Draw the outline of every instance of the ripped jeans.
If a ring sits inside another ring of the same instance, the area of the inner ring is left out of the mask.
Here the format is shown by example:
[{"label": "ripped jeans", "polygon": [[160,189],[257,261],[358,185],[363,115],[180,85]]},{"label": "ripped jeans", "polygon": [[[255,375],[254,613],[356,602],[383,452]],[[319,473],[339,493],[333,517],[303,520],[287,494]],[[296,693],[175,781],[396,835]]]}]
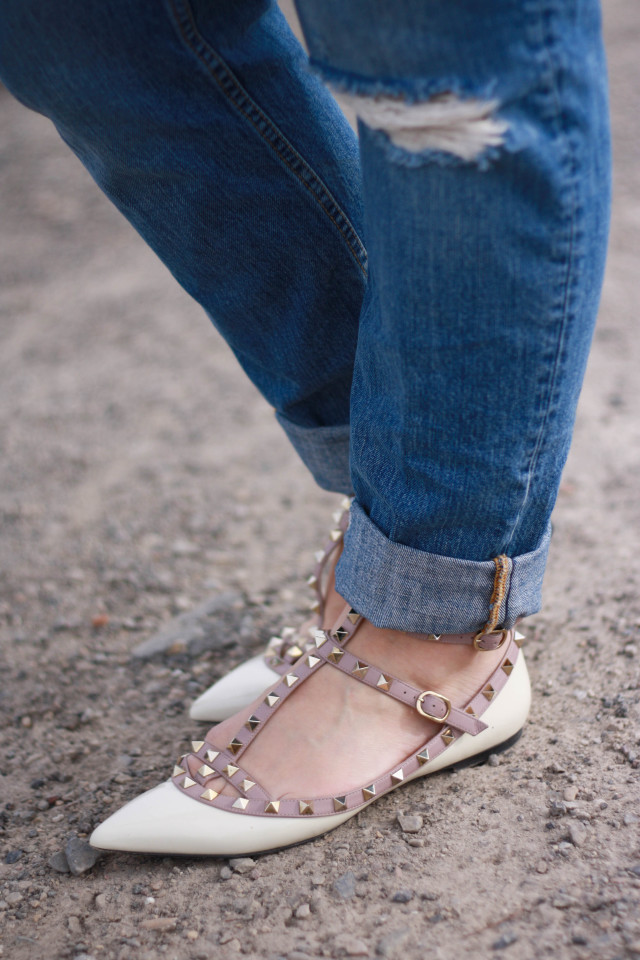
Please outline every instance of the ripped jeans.
[{"label": "ripped jeans", "polygon": [[[421,632],[465,632],[496,624],[507,627],[538,609],[553,507],[568,450],[599,299],[608,230],[610,169],[606,77],[597,0],[297,0],[311,62],[272,0],[161,0],[134,4],[113,0],[5,0],[0,25],[0,77],[17,98],[49,118],[89,172],[220,330],[322,488],[356,494],[336,581],[339,592],[376,625]],[[360,119],[357,139],[326,86],[355,106]]]}]

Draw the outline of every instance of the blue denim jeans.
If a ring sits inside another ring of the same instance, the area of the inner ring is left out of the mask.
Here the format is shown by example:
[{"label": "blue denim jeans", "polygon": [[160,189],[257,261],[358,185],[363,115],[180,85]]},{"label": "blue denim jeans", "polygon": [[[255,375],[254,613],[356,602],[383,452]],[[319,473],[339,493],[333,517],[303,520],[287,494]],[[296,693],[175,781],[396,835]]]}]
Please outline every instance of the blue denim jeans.
[{"label": "blue denim jeans", "polygon": [[[337,590],[376,625],[434,633],[478,630],[489,621],[508,627],[539,608],[552,511],[568,449],[599,298],[608,230],[610,170],[606,75],[596,0],[297,0],[310,55],[308,59],[273,0],[163,0],[134,4],[107,0],[4,0],[0,28],[0,77],[17,98],[48,117],[100,186],[217,325],[322,488],[356,494],[337,574]],[[327,87],[354,103],[361,118],[356,138]]]}]

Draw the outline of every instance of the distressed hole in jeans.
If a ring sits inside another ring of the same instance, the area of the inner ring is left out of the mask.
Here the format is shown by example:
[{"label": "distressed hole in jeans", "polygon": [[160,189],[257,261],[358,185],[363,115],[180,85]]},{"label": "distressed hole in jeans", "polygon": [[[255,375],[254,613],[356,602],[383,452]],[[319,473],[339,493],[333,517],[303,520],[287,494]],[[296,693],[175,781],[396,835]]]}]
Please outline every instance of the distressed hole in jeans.
[{"label": "distressed hole in jeans", "polygon": [[488,150],[502,146],[509,124],[495,115],[500,102],[495,99],[461,98],[452,93],[443,93],[421,102],[407,102],[401,98],[388,95],[366,96],[341,92],[336,95],[341,105],[352,110],[370,128],[384,132],[395,145],[412,153],[438,151],[451,154],[465,161],[476,161]]}]

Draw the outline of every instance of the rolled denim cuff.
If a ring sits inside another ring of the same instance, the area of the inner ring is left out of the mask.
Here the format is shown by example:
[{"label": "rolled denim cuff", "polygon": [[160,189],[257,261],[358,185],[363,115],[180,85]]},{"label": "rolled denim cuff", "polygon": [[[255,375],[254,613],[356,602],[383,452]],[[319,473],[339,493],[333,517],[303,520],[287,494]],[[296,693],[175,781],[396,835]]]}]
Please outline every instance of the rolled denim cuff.
[{"label": "rolled denim cuff", "polygon": [[353,491],[350,475],[349,460],[350,425],[311,427],[302,427],[294,423],[282,414],[276,412],[276,418],[285,431],[294,448],[321,488],[338,493],[352,495]]},{"label": "rolled denim cuff", "polygon": [[[350,525],[345,536],[343,553],[336,568],[336,589],[360,613],[376,626],[418,633],[463,633],[480,631],[489,620],[497,566],[491,561],[478,562],[433,554],[390,541],[369,518],[355,501],[351,509]],[[534,551],[509,559],[507,577],[497,622],[499,627],[510,628],[521,618],[537,612],[541,605],[541,589],[551,534],[550,524],[541,542]]]}]

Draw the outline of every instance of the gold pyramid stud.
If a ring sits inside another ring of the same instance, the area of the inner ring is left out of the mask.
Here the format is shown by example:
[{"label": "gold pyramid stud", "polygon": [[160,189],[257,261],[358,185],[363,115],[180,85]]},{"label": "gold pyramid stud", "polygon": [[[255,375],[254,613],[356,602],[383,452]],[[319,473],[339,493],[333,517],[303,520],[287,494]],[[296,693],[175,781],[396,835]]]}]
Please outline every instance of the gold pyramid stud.
[{"label": "gold pyramid stud", "polygon": [[207,750],[205,754],[205,759],[211,764],[219,755],[219,751]]},{"label": "gold pyramid stud", "polygon": [[477,718],[477,716],[474,712],[472,707],[470,705],[465,708],[465,713],[471,716],[472,717]]},{"label": "gold pyramid stud", "polygon": [[261,720],[257,716],[253,715],[248,718],[248,719],[245,723],[245,727],[249,729],[252,733],[254,731],[261,722]]},{"label": "gold pyramid stud", "polygon": [[286,650],[286,655],[294,659],[299,658],[303,652],[301,648],[296,644],[295,644],[290,647]]},{"label": "gold pyramid stud", "polygon": [[388,691],[392,682],[392,678],[388,677],[382,673],[377,682],[376,686],[384,690]]},{"label": "gold pyramid stud", "polygon": [[174,778],[181,775],[185,774],[185,769],[178,765],[175,765],[171,776]]},{"label": "gold pyramid stud", "polygon": [[284,678],[285,683],[288,687],[292,687],[297,681],[299,679],[297,675],[293,674],[286,674]]},{"label": "gold pyramid stud", "polygon": [[307,578],[307,584],[311,589],[315,589],[317,587],[318,583],[318,578],[314,575],[312,575]]},{"label": "gold pyramid stud", "polygon": [[213,774],[214,770],[207,764],[203,764],[197,771],[201,777],[205,778]]},{"label": "gold pyramid stud", "polygon": [[283,639],[291,639],[295,634],[295,628],[289,626],[285,626],[281,632]]},{"label": "gold pyramid stud", "polygon": [[428,762],[430,758],[429,757],[429,752],[426,748],[420,752],[417,756],[417,760],[419,765],[421,766]]},{"label": "gold pyramid stud", "polygon": [[313,634],[316,648],[321,648],[327,640],[327,636],[324,631],[320,631],[314,630]]},{"label": "gold pyramid stud", "polygon": [[359,678],[363,679],[366,675],[368,671],[369,667],[367,664],[363,664],[357,659],[355,664],[351,671],[351,674]]},{"label": "gold pyramid stud", "polygon": [[321,662],[319,658],[314,656],[310,654],[307,658],[306,662],[310,669],[316,665]]},{"label": "gold pyramid stud", "polygon": [[280,700],[280,697],[273,694],[270,694],[265,697],[264,702],[267,706],[272,707]]},{"label": "gold pyramid stud", "polygon": [[372,798],[376,795],[376,790],[373,784],[369,786],[362,789],[362,792],[364,800],[368,800]]},{"label": "gold pyramid stud", "polygon": [[265,813],[272,814],[277,814],[279,811],[280,801],[269,801],[265,807]]},{"label": "gold pyramid stud", "polygon": [[205,741],[201,740],[192,740],[191,744],[193,752],[196,753],[204,746]]},{"label": "gold pyramid stud", "polygon": [[243,748],[243,743],[238,738],[234,738],[227,746],[227,748],[234,756]]},{"label": "gold pyramid stud", "polygon": [[309,815],[313,814],[313,808],[312,804],[304,801],[299,801],[299,813],[302,815]]},{"label": "gold pyramid stud", "polygon": [[279,636],[272,636],[268,643],[268,649],[274,649],[280,646],[283,642],[283,638]]},{"label": "gold pyramid stud", "polygon": [[432,642],[437,641],[439,640],[441,635],[439,634],[431,633],[427,635],[427,640]]},{"label": "gold pyramid stud", "polygon": [[309,609],[310,611],[315,613],[319,612],[320,608],[320,600],[316,599],[310,604]]},{"label": "gold pyramid stud", "polygon": [[218,796],[218,792],[212,789],[208,789],[201,793],[200,797],[208,801],[212,801],[214,799]]},{"label": "gold pyramid stud", "polygon": [[195,781],[186,775],[181,785],[184,789],[187,789],[195,785]]},{"label": "gold pyramid stud", "polygon": [[344,640],[349,635],[347,630],[341,626],[336,630],[334,635],[336,639],[340,641]]},{"label": "gold pyramid stud", "polygon": [[249,802],[248,798],[237,798],[232,805],[233,809],[234,808],[245,810]]},{"label": "gold pyramid stud", "polygon": [[235,765],[231,764],[227,764],[221,771],[226,777],[231,778],[235,775],[239,768]]},{"label": "gold pyramid stud", "polygon": [[455,736],[452,731],[451,728],[447,728],[446,730],[442,732],[442,738],[444,742],[448,746],[455,740]]},{"label": "gold pyramid stud", "polygon": [[319,563],[324,559],[325,554],[323,550],[319,550],[315,552],[314,557],[316,562]]},{"label": "gold pyramid stud", "polygon": [[337,542],[341,539],[343,535],[341,529],[335,529],[330,532],[330,538],[333,542]]},{"label": "gold pyramid stud", "polygon": [[349,510],[351,505],[351,498],[347,496],[345,496],[341,501],[341,506],[343,510]]},{"label": "gold pyramid stud", "polygon": [[275,667],[279,666],[283,661],[282,660],[279,656],[274,656],[270,658],[269,662],[270,666]]},{"label": "gold pyramid stud", "polygon": [[333,797],[334,812],[339,812],[345,810],[347,806],[346,803],[346,796],[341,797]]},{"label": "gold pyramid stud", "polygon": [[343,510],[337,510],[333,512],[332,516],[334,523],[339,524],[342,518],[343,512]]},{"label": "gold pyramid stud", "polygon": [[514,665],[508,658],[502,663],[502,670],[508,675],[510,675],[513,669]]},{"label": "gold pyramid stud", "polygon": [[391,774],[391,779],[393,783],[401,783],[404,779],[404,773],[402,768]]},{"label": "gold pyramid stud", "polygon": [[345,651],[339,648],[334,646],[330,654],[328,654],[327,659],[332,662],[338,664],[342,658]]},{"label": "gold pyramid stud", "polygon": [[244,779],[239,785],[241,790],[246,793],[254,786],[255,786],[255,782],[248,779]]},{"label": "gold pyramid stud", "polygon": [[491,684],[489,684],[483,689],[482,693],[488,701],[492,700],[495,694],[495,691]]},{"label": "gold pyramid stud", "polygon": [[360,618],[360,614],[358,613],[353,609],[351,609],[347,616],[351,623],[355,624]]},{"label": "gold pyramid stud", "polygon": [[515,631],[514,636],[514,641],[519,648],[522,646],[525,638],[524,635],[517,631]]}]

